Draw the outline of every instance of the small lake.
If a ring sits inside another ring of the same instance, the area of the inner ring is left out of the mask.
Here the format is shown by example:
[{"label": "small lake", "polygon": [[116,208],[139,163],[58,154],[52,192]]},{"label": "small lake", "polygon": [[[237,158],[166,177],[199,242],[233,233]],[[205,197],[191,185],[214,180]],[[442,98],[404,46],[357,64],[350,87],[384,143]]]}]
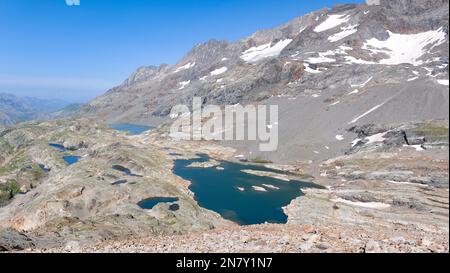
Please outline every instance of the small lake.
[{"label": "small lake", "polygon": [[[144,209],[151,209],[155,206],[160,203],[173,203],[178,201],[179,199],[175,197],[152,197],[154,198],[150,198],[140,201],[138,204],[138,206]],[[173,206],[172,204],[171,207]]]},{"label": "small lake", "polygon": [[125,174],[125,175],[137,177],[142,177],[142,175],[135,174],[129,169],[120,165],[113,165],[112,168],[113,169],[117,171],[119,171]]},{"label": "small lake", "polygon": [[59,150],[62,152],[66,152],[66,149],[63,145],[54,143],[49,143],[49,147],[50,146]]},{"label": "small lake", "polygon": [[118,131],[127,132],[129,136],[130,135],[138,135],[143,133],[144,132],[155,128],[156,127],[140,125],[132,124],[112,124],[108,126],[113,129]]},{"label": "small lake", "polygon": [[270,172],[280,174],[287,174],[285,172],[264,167],[265,166],[240,164],[232,162],[221,161],[219,166],[207,168],[197,168],[187,167],[191,164],[197,162],[207,162],[209,159],[207,155],[199,155],[199,158],[186,160],[185,159],[175,160],[175,165],[172,172],[184,179],[191,181],[190,190],[195,193],[195,198],[200,206],[214,211],[218,213],[223,217],[243,225],[259,224],[267,222],[272,223],[287,223],[287,216],[281,208],[286,206],[294,199],[303,195],[301,188],[322,188],[314,183],[300,181],[296,180],[286,181],[269,177],[254,175],[242,172],[242,170],[249,170]]},{"label": "small lake", "polygon": [[63,160],[69,165],[70,165],[77,163],[80,159],[82,157],[78,156],[63,156]]},{"label": "small lake", "polygon": [[[76,163],[80,160],[81,157],[79,156],[70,155],[66,155],[62,157],[65,162],[69,165],[72,165]],[[54,143],[49,143],[49,147],[50,146],[59,150],[60,152],[65,153],[67,150],[63,145]]]}]

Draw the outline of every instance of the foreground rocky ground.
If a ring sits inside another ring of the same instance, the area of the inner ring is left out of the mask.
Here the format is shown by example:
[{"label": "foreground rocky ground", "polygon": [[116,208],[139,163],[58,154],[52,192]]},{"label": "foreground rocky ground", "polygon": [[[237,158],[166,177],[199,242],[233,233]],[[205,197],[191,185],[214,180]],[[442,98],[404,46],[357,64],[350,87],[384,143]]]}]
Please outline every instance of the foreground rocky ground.
[{"label": "foreground rocky ground", "polygon": [[371,228],[361,226],[349,229],[344,225],[325,226],[321,225],[274,225],[269,224],[244,227],[231,227],[200,233],[195,233],[186,235],[164,236],[159,236],[138,240],[129,240],[117,242],[105,242],[92,246],[81,248],[73,244],[63,248],[38,250],[35,252],[58,252],[145,253],[178,253],[183,252],[198,253],[240,253],[244,252],[267,253],[278,252],[282,253],[311,252],[350,252],[354,253],[371,252],[448,252],[448,233],[443,232],[439,234],[429,234],[425,231],[419,231],[402,226],[398,226],[395,230],[381,230],[377,231]]},{"label": "foreground rocky ground", "polygon": [[[188,189],[188,183],[170,173],[173,158],[190,158],[201,152],[210,155],[212,160],[198,167],[211,167],[218,160],[236,160],[237,150],[212,142],[175,141],[165,137],[163,129],[137,136],[126,136],[85,120],[55,122],[32,125],[21,125],[12,130],[2,132],[3,138],[10,146],[13,141],[20,142],[12,149],[4,143],[2,148],[8,151],[2,160],[2,186],[15,177],[20,192],[0,208],[1,227],[0,236],[0,249],[5,251],[58,252],[448,252],[449,229],[448,138],[448,121],[439,121],[387,126],[366,126],[351,129],[359,140],[341,156],[320,162],[302,161],[287,165],[264,162],[271,167],[289,171],[291,176],[321,184],[325,189],[307,189],[305,195],[294,200],[284,209],[289,218],[286,225],[267,224],[251,226],[238,226],[222,219],[215,213],[199,207]],[[142,210],[135,203],[150,196],[180,196],[180,209],[172,212],[167,204],[161,204],[150,210]],[[84,156],[76,165],[68,166],[61,161],[61,152],[48,146],[49,142],[71,147],[69,152]],[[25,165],[32,163],[43,164],[52,171],[31,177]],[[130,169],[135,176],[130,177],[112,169],[112,165],[119,165]],[[290,176],[282,176],[288,184]],[[122,180],[127,182],[119,184],[113,183]]]},{"label": "foreground rocky ground", "polygon": [[[74,240],[81,245],[106,240],[114,240],[160,234],[182,234],[192,231],[208,230],[221,225],[231,225],[228,221],[222,220],[216,213],[200,208],[188,188],[189,183],[177,177],[171,173],[172,161],[155,145],[138,145],[126,135],[96,124],[89,120],[76,120],[74,121],[59,121],[36,124],[27,123],[0,130],[2,151],[0,180],[2,203],[0,209],[0,249],[5,250],[33,247],[52,247],[63,246]],[[162,204],[150,211],[141,208],[136,204],[142,200],[152,197],[178,197],[179,209],[171,210],[168,204]],[[81,156],[77,164],[69,165],[64,162],[63,156]],[[49,145],[50,143],[63,145],[66,150],[62,151]]]}]

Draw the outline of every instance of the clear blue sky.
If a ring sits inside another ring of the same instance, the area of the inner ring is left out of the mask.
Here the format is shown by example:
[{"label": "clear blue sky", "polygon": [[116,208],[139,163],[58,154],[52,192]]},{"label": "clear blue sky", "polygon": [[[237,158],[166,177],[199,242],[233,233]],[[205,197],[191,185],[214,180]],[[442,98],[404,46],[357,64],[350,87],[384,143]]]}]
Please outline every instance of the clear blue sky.
[{"label": "clear blue sky", "polygon": [[85,101],[103,93],[109,88],[120,83],[139,66],[166,63],[172,64],[177,62],[186,52],[196,44],[213,38],[234,41],[261,29],[274,27],[311,11],[343,2],[356,2],[351,0],[304,1],[298,0],[81,0],[81,6],[67,6],[64,0],[0,0],[0,92],[44,98],[62,98],[72,102]]}]

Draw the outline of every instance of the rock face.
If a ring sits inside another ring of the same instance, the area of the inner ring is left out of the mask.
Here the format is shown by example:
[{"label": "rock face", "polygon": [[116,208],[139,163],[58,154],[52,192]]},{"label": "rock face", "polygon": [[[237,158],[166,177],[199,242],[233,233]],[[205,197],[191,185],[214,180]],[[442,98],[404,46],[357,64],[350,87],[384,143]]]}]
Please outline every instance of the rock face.
[{"label": "rock face", "polygon": [[34,247],[34,244],[30,238],[24,234],[16,231],[14,230],[3,230],[5,231],[0,231],[0,252],[9,251],[16,251],[28,249]]},{"label": "rock face", "polygon": [[[261,156],[273,161],[289,161],[301,159],[323,159],[338,155],[351,144],[344,132],[354,125],[417,121],[435,119],[448,119],[449,96],[448,87],[448,1],[397,1],[371,1],[367,4],[338,5],[331,10],[324,9],[302,16],[274,29],[259,31],[248,37],[233,43],[213,40],[196,46],[175,65],[141,67],[121,85],[112,89],[83,108],[82,113],[110,123],[122,122],[159,124],[170,119],[169,114],[173,106],[181,103],[190,106],[193,96],[201,96],[205,104],[231,105],[241,103],[278,104],[281,110],[279,119],[280,143],[279,152]],[[344,134],[345,140],[336,140],[335,136]],[[253,147],[249,142],[242,147]],[[256,153],[256,149],[250,148],[249,152]],[[311,143],[321,143],[313,148]]]}]

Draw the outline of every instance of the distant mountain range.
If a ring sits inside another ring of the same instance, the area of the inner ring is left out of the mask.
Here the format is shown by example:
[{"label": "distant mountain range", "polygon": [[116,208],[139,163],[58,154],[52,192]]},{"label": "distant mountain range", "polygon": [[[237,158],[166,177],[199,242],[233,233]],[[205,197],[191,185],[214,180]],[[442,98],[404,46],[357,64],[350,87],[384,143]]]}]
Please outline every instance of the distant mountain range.
[{"label": "distant mountain range", "polygon": [[63,117],[65,112],[70,112],[79,108],[77,104],[74,105],[62,100],[48,100],[29,97],[21,97],[6,93],[0,93],[0,125],[11,125],[15,123],[30,120],[43,120],[62,115]]}]

